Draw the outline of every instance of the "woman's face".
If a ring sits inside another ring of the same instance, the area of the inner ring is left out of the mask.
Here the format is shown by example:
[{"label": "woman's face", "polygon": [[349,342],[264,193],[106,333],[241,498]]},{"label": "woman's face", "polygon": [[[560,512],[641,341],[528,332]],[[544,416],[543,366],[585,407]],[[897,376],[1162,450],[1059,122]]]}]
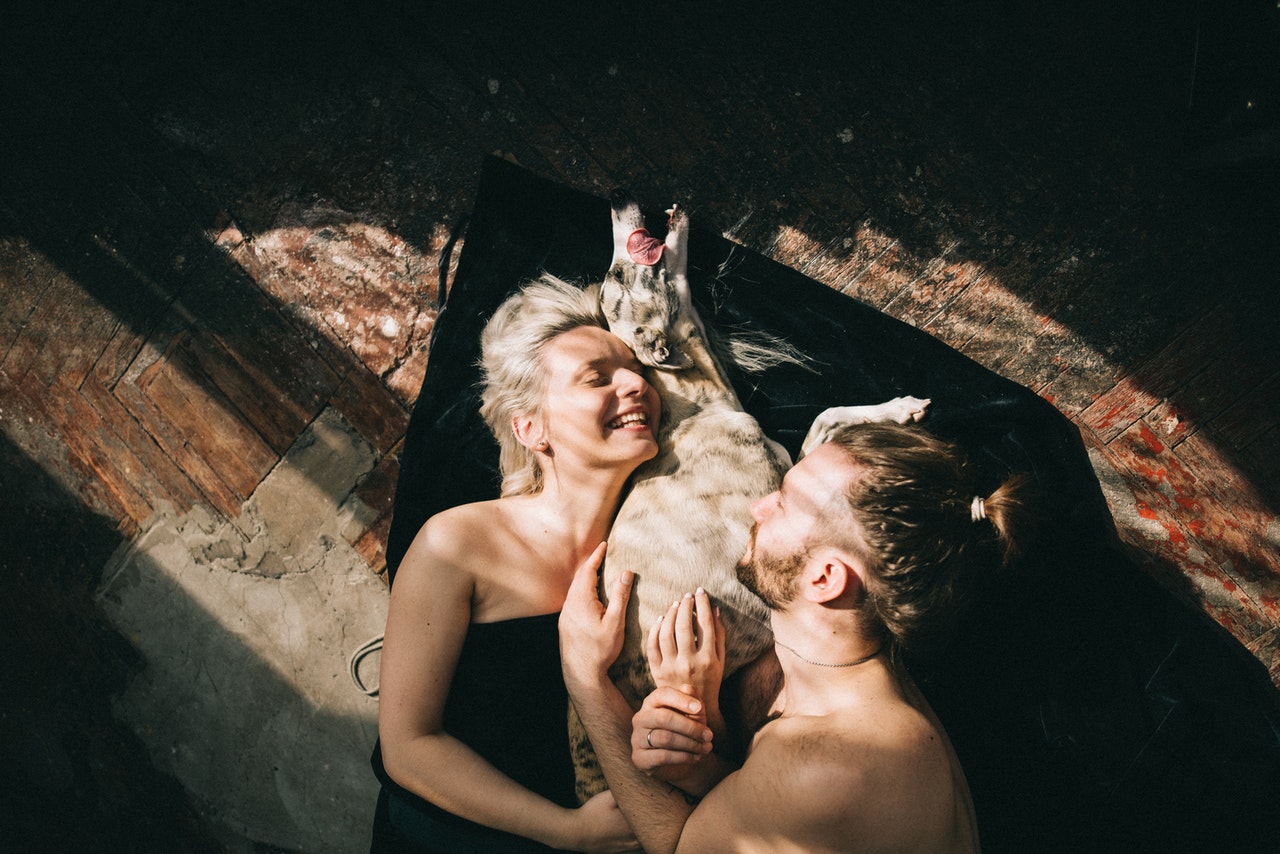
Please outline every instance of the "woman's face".
[{"label": "woman's face", "polygon": [[575,459],[590,467],[635,466],[657,454],[656,432],[660,416],[660,398],[643,377],[641,365],[628,347],[612,333],[598,327],[582,326],[557,335],[545,348],[546,392],[543,409],[544,437],[559,465]]}]

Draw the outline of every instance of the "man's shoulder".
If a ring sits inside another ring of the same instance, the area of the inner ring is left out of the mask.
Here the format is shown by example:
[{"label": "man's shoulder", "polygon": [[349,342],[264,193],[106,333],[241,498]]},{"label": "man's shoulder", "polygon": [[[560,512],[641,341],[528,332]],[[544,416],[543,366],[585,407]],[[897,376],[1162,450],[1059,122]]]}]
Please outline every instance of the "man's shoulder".
[{"label": "man's shoulder", "polygon": [[846,849],[855,838],[871,847],[886,846],[904,850],[944,850],[965,832],[955,827],[955,805],[968,799],[945,736],[929,716],[910,703],[882,699],[816,716],[784,716],[769,723],[758,732],[745,764],[703,801],[714,810],[700,817],[706,834],[699,842],[721,842],[715,828],[733,827],[734,845],[721,844],[727,850],[771,850],[765,842],[787,839],[796,850]]},{"label": "man's shoulder", "polygon": [[926,718],[905,707],[894,714],[863,716],[846,714],[817,717],[781,718],[762,728],[741,771],[745,782],[773,789],[772,796],[784,801],[793,800],[790,808],[805,809],[804,792],[839,791],[841,804],[828,803],[833,810],[858,810],[858,805],[875,803],[889,789],[907,792],[950,778],[950,765],[945,738]]},{"label": "man's shoulder", "polygon": [[868,752],[876,749],[860,730],[836,725],[826,718],[783,718],[775,721],[762,729],[742,770],[751,776],[759,775],[761,779],[785,777],[788,782],[783,788],[799,797],[800,793],[814,786],[837,785],[857,788],[865,781],[868,767],[875,763]]},{"label": "man's shoulder", "polygon": [[772,721],[759,733],[743,766],[711,791],[690,818],[680,850],[717,851],[776,850],[777,840],[786,840],[792,850],[824,849],[830,839],[861,838],[868,818],[860,810],[871,782],[851,743],[841,738],[824,741],[820,726],[788,719]]}]

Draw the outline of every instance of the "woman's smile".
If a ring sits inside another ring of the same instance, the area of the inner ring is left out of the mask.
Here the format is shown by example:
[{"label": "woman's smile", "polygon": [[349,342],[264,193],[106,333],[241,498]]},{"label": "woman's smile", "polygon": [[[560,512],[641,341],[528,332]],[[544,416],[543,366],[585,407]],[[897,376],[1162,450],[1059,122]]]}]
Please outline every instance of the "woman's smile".
[{"label": "woman's smile", "polygon": [[610,422],[607,426],[612,429],[630,429],[643,428],[647,430],[649,421],[647,413],[642,410],[634,410],[619,416]]},{"label": "woman's smile", "polygon": [[546,354],[548,373],[547,402],[543,414],[547,441],[563,465],[566,454],[632,466],[653,457],[657,451],[654,429],[660,416],[661,406],[656,390],[649,385],[635,356],[620,339],[602,328],[580,327],[564,332],[553,341]]}]

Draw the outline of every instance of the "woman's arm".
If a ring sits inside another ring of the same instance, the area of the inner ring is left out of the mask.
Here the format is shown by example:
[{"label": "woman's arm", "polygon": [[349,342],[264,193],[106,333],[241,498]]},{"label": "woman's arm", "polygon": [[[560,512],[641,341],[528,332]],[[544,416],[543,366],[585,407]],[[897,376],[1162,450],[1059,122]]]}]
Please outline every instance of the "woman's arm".
[{"label": "woman's arm", "polygon": [[584,850],[625,850],[635,842],[608,794],[578,810],[565,809],[519,785],[442,729],[445,702],[470,621],[474,579],[460,558],[465,533],[452,530],[447,517],[437,516],[425,526],[411,546],[397,574],[390,601],[381,663],[379,725],[384,767],[400,786],[451,812],[475,822],[543,842],[554,847]]}]

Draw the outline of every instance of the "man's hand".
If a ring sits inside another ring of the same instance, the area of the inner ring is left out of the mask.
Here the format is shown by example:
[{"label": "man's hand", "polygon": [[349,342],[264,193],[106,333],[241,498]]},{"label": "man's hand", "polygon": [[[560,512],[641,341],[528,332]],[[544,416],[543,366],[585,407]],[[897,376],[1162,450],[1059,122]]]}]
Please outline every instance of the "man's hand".
[{"label": "man's hand", "polygon": [[620,654],[624,638],[625,615],[630,595],[633,575],[628,571],[621,572],[610,594],[607,608],[600,602],[597,592],[599,570],[605,554],[606,544],[602,542],[577,570],[569,589],[558,623],[562,666],[567,685],[588,686],[607,678],[608,669]]}]

